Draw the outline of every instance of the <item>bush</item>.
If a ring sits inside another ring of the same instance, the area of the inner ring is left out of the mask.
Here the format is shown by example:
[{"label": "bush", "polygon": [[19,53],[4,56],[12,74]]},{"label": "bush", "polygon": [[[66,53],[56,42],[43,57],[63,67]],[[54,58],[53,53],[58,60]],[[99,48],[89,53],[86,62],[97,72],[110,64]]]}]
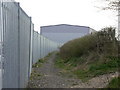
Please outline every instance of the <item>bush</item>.
[{"label": "bush", "polygon": [[115,37],[115,29],[111,27],[109,28],[105,28],[101,30],[105,30],[103,31],[97,32],[93,34],[90,34],[80,38],[70,41],[62,46],[60,49],[60,55],[64,60],[65,58],[68,59],[72,57],[81,57],[83,55],[91,53],[91,51],[93,51],[99,54],[103,53],[107,56],[108,54],[108,56],[112,56],[117,55],[117,49],[118,49],[117,45],[117,41]]},{"label": "bush", "polygon": [[61,59],[57,60],[59,66],[66,69],[66,68],[71,70],[72,74],[73,73],[79,78],[83,80],[87,80],[93,77],[94,77],[105,74],[110,73],[112,73],[118,71],[120,60],[120,58],[116,57],[118,56],[118,44],[117,46],[118,41],[116,40],[115,35],[114,28],[110,28],[112,27],[108,28],[104,28],[104,31],[97,32],[93,34],[87,35],[81,38],[80,38],[70,41],[62,46],[60,49],[59,58]]},{"label": "bush", "polygon": [[82,56],[82,55],[87,53],[91,51],[91,50],[95,50],[96,48],[96,41],[97,43],[96,39],[96,35],[95,34],[93,35],[88,35],[81,38],[76,39],[67,43],[62,47],[60,49],[60,53],[61,57],[65,58],[78,57]]}]

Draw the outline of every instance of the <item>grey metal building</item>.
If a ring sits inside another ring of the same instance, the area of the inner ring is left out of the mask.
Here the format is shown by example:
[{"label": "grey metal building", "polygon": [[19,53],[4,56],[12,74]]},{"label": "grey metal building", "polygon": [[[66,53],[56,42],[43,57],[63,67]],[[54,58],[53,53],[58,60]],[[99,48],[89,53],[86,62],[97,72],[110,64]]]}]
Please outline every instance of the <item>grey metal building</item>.
[{"label": "grey metal building", "polygon": [[63,24],[59,24],[61,25],[56,25],[46,26],[42,26],[41,29],[41,34],[46,37],[54,41],[59,43],[63,43],[63,44],[71,40],[84,36],[88,34],[92,34],[91,33],[96,31],[94,30],[89,27],[83,26],[73,25]]}]

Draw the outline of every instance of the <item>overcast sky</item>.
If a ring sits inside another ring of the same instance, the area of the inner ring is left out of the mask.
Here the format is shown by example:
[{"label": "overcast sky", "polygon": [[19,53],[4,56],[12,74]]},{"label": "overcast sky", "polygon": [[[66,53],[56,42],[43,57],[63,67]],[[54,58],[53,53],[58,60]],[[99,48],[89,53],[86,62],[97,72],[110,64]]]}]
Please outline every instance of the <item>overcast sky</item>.
[{"label": "overcast sky", "polygon": [[52,25],[61,24],[68,24],[75,25],[88,26],[96,30],[100,30],[100,29],[105,27],[108,26],[117,26],[117,13],[116,13],[112,11],[103,11],[95,7],[103,5],[105,4],[102,2],[97,2],[101,0],[16,0],[17,2],[19,1],[20,3],[20,5],[28,15],[32,17],[33,22],[35,25],[35,30],[38,31],[40,30],[40,26]]}]

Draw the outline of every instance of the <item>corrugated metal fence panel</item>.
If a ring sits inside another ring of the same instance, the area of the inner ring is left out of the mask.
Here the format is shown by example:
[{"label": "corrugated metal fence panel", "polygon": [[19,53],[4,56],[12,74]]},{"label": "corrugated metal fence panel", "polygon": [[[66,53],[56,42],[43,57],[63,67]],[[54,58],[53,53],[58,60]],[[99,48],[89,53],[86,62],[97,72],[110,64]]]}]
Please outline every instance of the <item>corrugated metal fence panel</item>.
[{"label": "corrugated metal fence panel", "polygon": [[[2,11],[1,13],[2,6],[2,2],[0,0],[0,44],[1,46],[2,38],[2,22],[1,24],[2,20],[2,16],[1,18]],[[0,53],[0,55],[1,55],[1,54]]]},{"label": "corrugated metal fence panel", "polygon": [[49,41],[50,40],[46,39],[47,45],[46,50],[46,54],[47,56],[50,52],[49,51]]},{"label": "corrugated metal fence panel", "polygon": [[42,35],[42,40],[41,38],[42,41],[41,46],[42,52],[41,50],[42,54],[42,59],[44,56],[44,37]]},{"label": "corrugated metal fence panel", "polygon": [[43,37],[44,39],[44,58],[46,55],[46,42],[45,37]]},{"label": "corrugated metal fence panel", "polygon": [[38,51],[39,55],[38,53],[38,59],[40,59],[41,58],[40,53],[41,47],[40,49],[41,41],[40,43],[41,37],[39,33],[38,35]]},{"label": "corrugated metal fence panel", "polygon": [[45,57],[45,37],[43,37],[43,57]]},{"label": "corrugated metal fence panel", "polygon": [[1,13],[2,6],[2,2],[0,0],[0,90],[2,89],[2,44],[3,42],[2,37],[3,39],[2,35],[3,37],[2,28],[2,16],[1,18],[2,14],[1,16],[2,12]]},{"label": "corrugated metal fence panel", "polygon": [[33,64],[36,63],[37,57],[37,32],[34,31],[33,34],[34,32],[33,37]]},{"label": "corrugated metal fence panel", "polygon": [[45,57],[44,56],[44,40],[42,39],[44,39],[42,35],[41,37],[41,58]]},{"label": "corrugated metal fence panel", "polygon": [[35,60],[35,32],[33,32],[33,46],[32,44],[33,50],[33,55],[32,60],[33,58],[32,62],[34,65]]},{"label": "corrugated metal fence panel", "polygon": [[[0,19],[1,26],[3,23],[3,31],[5,32],[1,32],[2,30],[1,29],[2,25],[0,28],[0,35],[1,35],[1,33],[4,35],[3,44],[3,50],[4,62],[3,67],[4,65],[3,76],[3,88],[23,88],[27,86],[28,80],[29,79],[32,68],[32,64],[36,63],[38,60],[39,59],[45,57],[46,55],[54,50],[57,50],[56,46],[57,44],[50,40],[42,36],[38,33],[34,31],[34,26],[32,23],[31,19],[21,8],[18,3],[12,2],[4,2],[1,10],[3,14],[0,13],[0,16],[3,16],[3,21],[2,23]],[[0,42],[0,53],[2,48],[1,44]],[[0,41],[1,43],[1,36],[0,37]],[[1,2],[0,4],[1,6]],[[1,55],[1,52],[0,54]],[[1,60],[1,57],[0,58]]]},{"label": "corrugated metal fence panel", "polygon": [[38,59],[40,59],[40,34],[38,32]]},{"label": "corrugated metal fence panel", "polygon": [[3,82],[3,87],[6,88],[18,88],[19,84],[18,86],[19,78],[18,79],[19,74],[19,67],[17,66],[19,66],[18,62],[19,64],[18,59],[18,47],[19,49],[18,44],[18,5],[16,3],[6,2],[4,3],[3,4],[3,8],[2,6],[3,12],[3,22],[4,26],[3,24],[4,32],[4,48],[3,48],[4,50],[3,55],[4,53],[4,67]]},{"label": "corrugated metal fence panel", "polygon": [[29,67],[30,71],[29,69],[29,75],[30,75],[32,71],[32,67],[33,55],[33,35],[34,25],[31,21],[31,35],[30,39],[31,37],[30,48],[30,60]]},{"label": "corrugated metal fence panel", "polygon": [[20,26],[19,24],[20,32],[19,30],[20,36],[19,34],[20,44],[19,42],[20,48],[20,87],[25,87],[27,84],[29,76],[28,77],[29,73],[29,64],[30,60],[29,62],[30,58],[30,52],[29,54],[30,50],[30,38],[31,34],[30,36],[31,32],[31,20],[29,16],[27,16],[27,15],[20,7],[19,12],[19,18]]}]

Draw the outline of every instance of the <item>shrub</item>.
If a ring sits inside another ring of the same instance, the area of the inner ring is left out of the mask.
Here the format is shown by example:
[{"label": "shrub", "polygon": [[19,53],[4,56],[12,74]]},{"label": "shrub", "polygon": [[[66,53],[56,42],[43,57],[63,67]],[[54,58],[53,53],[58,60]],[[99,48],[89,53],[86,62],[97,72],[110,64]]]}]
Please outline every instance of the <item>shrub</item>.
[{"label": "shrub", "polygon": [[96,35],[95,34],[93,35],[88,35],[81,38],[76,39],[71,41],[67,43],[62,47],[60,49],[60,53],[61,57],[66,58],[74,57],[78,57],[82,56],[82,55],[87,53],[91,51],[92,50],[97,49],[95,48],[96,46]]},{"label": "shrub", "polygon": [[91,53],[91,51],[93,51],[99,54],[104,53],[105,55],[112,56],[117,55],[117,49],[118,49],[117,45],[117,41],[115,37],[115,29],[111,27],[110,28],[106,28],[102,29],[102,31],[97,32],[93,34],[90,34],[80,38],[70,41],[62,46],[60,49],[60,56],[65,59],[65,58],[68,59],[72,57],[81,57],[83,55]]}]

